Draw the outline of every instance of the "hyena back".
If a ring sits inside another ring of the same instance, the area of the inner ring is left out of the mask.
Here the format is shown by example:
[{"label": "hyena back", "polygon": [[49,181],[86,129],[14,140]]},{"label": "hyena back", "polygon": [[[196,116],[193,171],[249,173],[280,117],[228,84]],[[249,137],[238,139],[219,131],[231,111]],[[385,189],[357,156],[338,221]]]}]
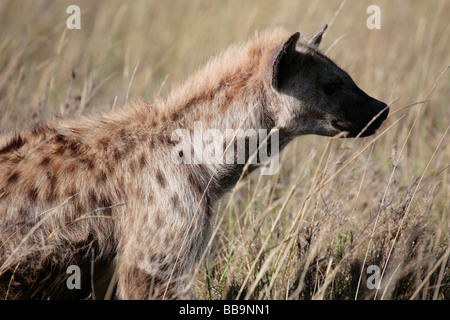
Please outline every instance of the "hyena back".
[{"label": "hyena back", "polygon": [[[221,196],[234,185],[243,172],[244,164],[205,163],[177,164],[171,160],[171,153],[178,147],[171,134],[178,129],[193,130],[194,123],[224,131],[228,129],[278,129],[280,149],[299,134],[314,134],[332,136],[343,133],[348,137],[367,136],[373,134],[387,117],[388,109],[385,104],[370,97],[357,87],[347,73],[318,50],[325,28],[302,41],[299,32],[291,35],[279,27],[256,35],[245,45],[231,47],[210,62],[173,91],[165,101],[157,97],[152,105],[140,99],[128,106],[101,115],[50,119],[28,129],[4,135],[0,140],[0,299],[87,298],[92,291],[91,278],[103,274],[110,264],[115,266],[117,280],[116,297],[122,299],[187,298],[186,287],[210,237],[214,205]],[[68,290],[66,269],[71,265],[79,265],[81,273],[81,290]],[[193,149],[204,142],[193,140]],[[249,172],[258,166],[252,165]]]}]

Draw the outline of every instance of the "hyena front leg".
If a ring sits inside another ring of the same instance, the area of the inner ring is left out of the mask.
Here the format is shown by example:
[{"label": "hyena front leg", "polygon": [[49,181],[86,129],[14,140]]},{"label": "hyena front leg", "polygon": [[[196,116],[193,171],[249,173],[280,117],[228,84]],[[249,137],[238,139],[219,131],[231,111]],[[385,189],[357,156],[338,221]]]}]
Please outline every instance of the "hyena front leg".
[{"label": "hyena front leg", "polygon": [[136,265],[128,265],[124,263],[118,268],[119,275],[117,293],[119,299],[133,300],[162,299],[172,300],[175,299],[186,299],[190,297],[183,293],[186,286],[185,284],[180,283],[179,279],[171,279],[159,273],[150,273]]},{"label": "hyena front leg", "polygon": [[[207,221],[203,214],[194,219],[191,215],[178,215],[177,219],[164,219],[157,213],[153,213],[146,219],[137,219],[133,225],[133,231],[124,237],[118,251],[118,285],[117,290],[118,298],[123,299],[187,299],[192,298],[187,287],[192,278],[194,270],[202,253],[208,232],[206,227]],[[172,211],[164,214],[177,215]]]}]

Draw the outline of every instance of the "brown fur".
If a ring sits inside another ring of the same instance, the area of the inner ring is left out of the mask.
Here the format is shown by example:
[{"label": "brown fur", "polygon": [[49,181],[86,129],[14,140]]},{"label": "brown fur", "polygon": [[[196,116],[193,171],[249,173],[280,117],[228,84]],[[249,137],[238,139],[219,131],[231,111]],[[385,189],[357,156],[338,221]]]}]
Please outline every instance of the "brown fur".
[{"label": "brown fur", "polygon": [[[332,108],[324,94],[311,92],[312,76],[331,73],[340,75],[345,83],[349,82],[345,73],[316,50],[325,29],[304,42],[298,42],[282,29],[278,28],[257,35],[245,45],[233,46],[214,59],[173,91],[165,102],[158,98],[152,105],[142,100],[102,115],[50,119],[27,130],[8,134],[0,138],[0,299],[84,298],[91,293],[90,278],[91,262],[95,262],[94,275],[101,275],[111,263],[117,266],[117,297],[122,299],[173,298],[187,298],[186,286],[209,238],[214,204],[237,180],[242,173],[243,165],[174,164],[170,159],[170,152],[176,145],[171,134],[178,128],[193,130],[195,121],[202,121],[205,126],[222,130],[229,128],[280,129],[281,148],[296,135],[308,133],[332,135],[344,130],[334,128],[329,120],[341,115],[336,112],[329,116],[323,109]],[[82,290],[69,290],[65,284],[67,267],[74,264],[82,269]],[[297,67],[310,88],[303,92],[292,87],[292,81],[285,81]],[[298,66],[295,57],[297,51],[321,67]],[[292,62],[293,66],[285,70],[283,65]]]}]

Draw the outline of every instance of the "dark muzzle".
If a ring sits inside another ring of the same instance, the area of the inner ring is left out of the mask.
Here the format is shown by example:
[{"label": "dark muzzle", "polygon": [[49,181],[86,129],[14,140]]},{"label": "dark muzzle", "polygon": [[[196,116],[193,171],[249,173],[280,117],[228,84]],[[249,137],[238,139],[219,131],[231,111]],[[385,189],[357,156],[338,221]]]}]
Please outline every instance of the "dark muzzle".
[{"label": "dark muzzle", "polygon": [[375,133],[375,132],[381,125],[387,117],[389,113],[389,109],[386,104],[380,101],[374,99],[370,104],[366,111],[365,120],[358,127],[360,128],[356,128],[350,133],[354,136],[364,137],[369,136]]}]

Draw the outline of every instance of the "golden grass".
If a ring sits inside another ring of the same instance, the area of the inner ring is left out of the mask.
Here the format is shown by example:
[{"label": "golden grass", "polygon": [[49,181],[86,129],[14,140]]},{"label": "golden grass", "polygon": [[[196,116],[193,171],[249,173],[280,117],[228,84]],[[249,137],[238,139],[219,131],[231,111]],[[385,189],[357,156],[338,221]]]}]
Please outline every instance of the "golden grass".
[{"label": "golden grass", "polygon": [[[282,153],[280,173],[265,178],[255,174],[241,182],[219,206],[217,218],[218,228],[208,255],[198,269],[193,287],[199,299],[446,299],[450,298],[449,245],[450,240],[449,133],[449,31],[450,5],[449,1],[270,1],[200,1],[76,1],[82,10],[81,30],[67,30],[66,25],[68,3],[61,1],[14,1],[0,1],[0,132],[56,113],[69,114],[102,110],[126,103],[127,98],[139,95],[151,100],[155,92],[165,96],[175,84],[231,43],[244,41],[256,30],[280,24],[305,36],[332,22],[322,42],[323,51],[349,72],[363,90],[391,105],[391,114],[377,136],[364,139],[331,139],[320,137],[300,137]],[[375,3],[381,8],[382,30],[366,29],[366,7]],[[382,273],[381,289],[375,290],[367,288],[367,267],[377,265]]]}]

